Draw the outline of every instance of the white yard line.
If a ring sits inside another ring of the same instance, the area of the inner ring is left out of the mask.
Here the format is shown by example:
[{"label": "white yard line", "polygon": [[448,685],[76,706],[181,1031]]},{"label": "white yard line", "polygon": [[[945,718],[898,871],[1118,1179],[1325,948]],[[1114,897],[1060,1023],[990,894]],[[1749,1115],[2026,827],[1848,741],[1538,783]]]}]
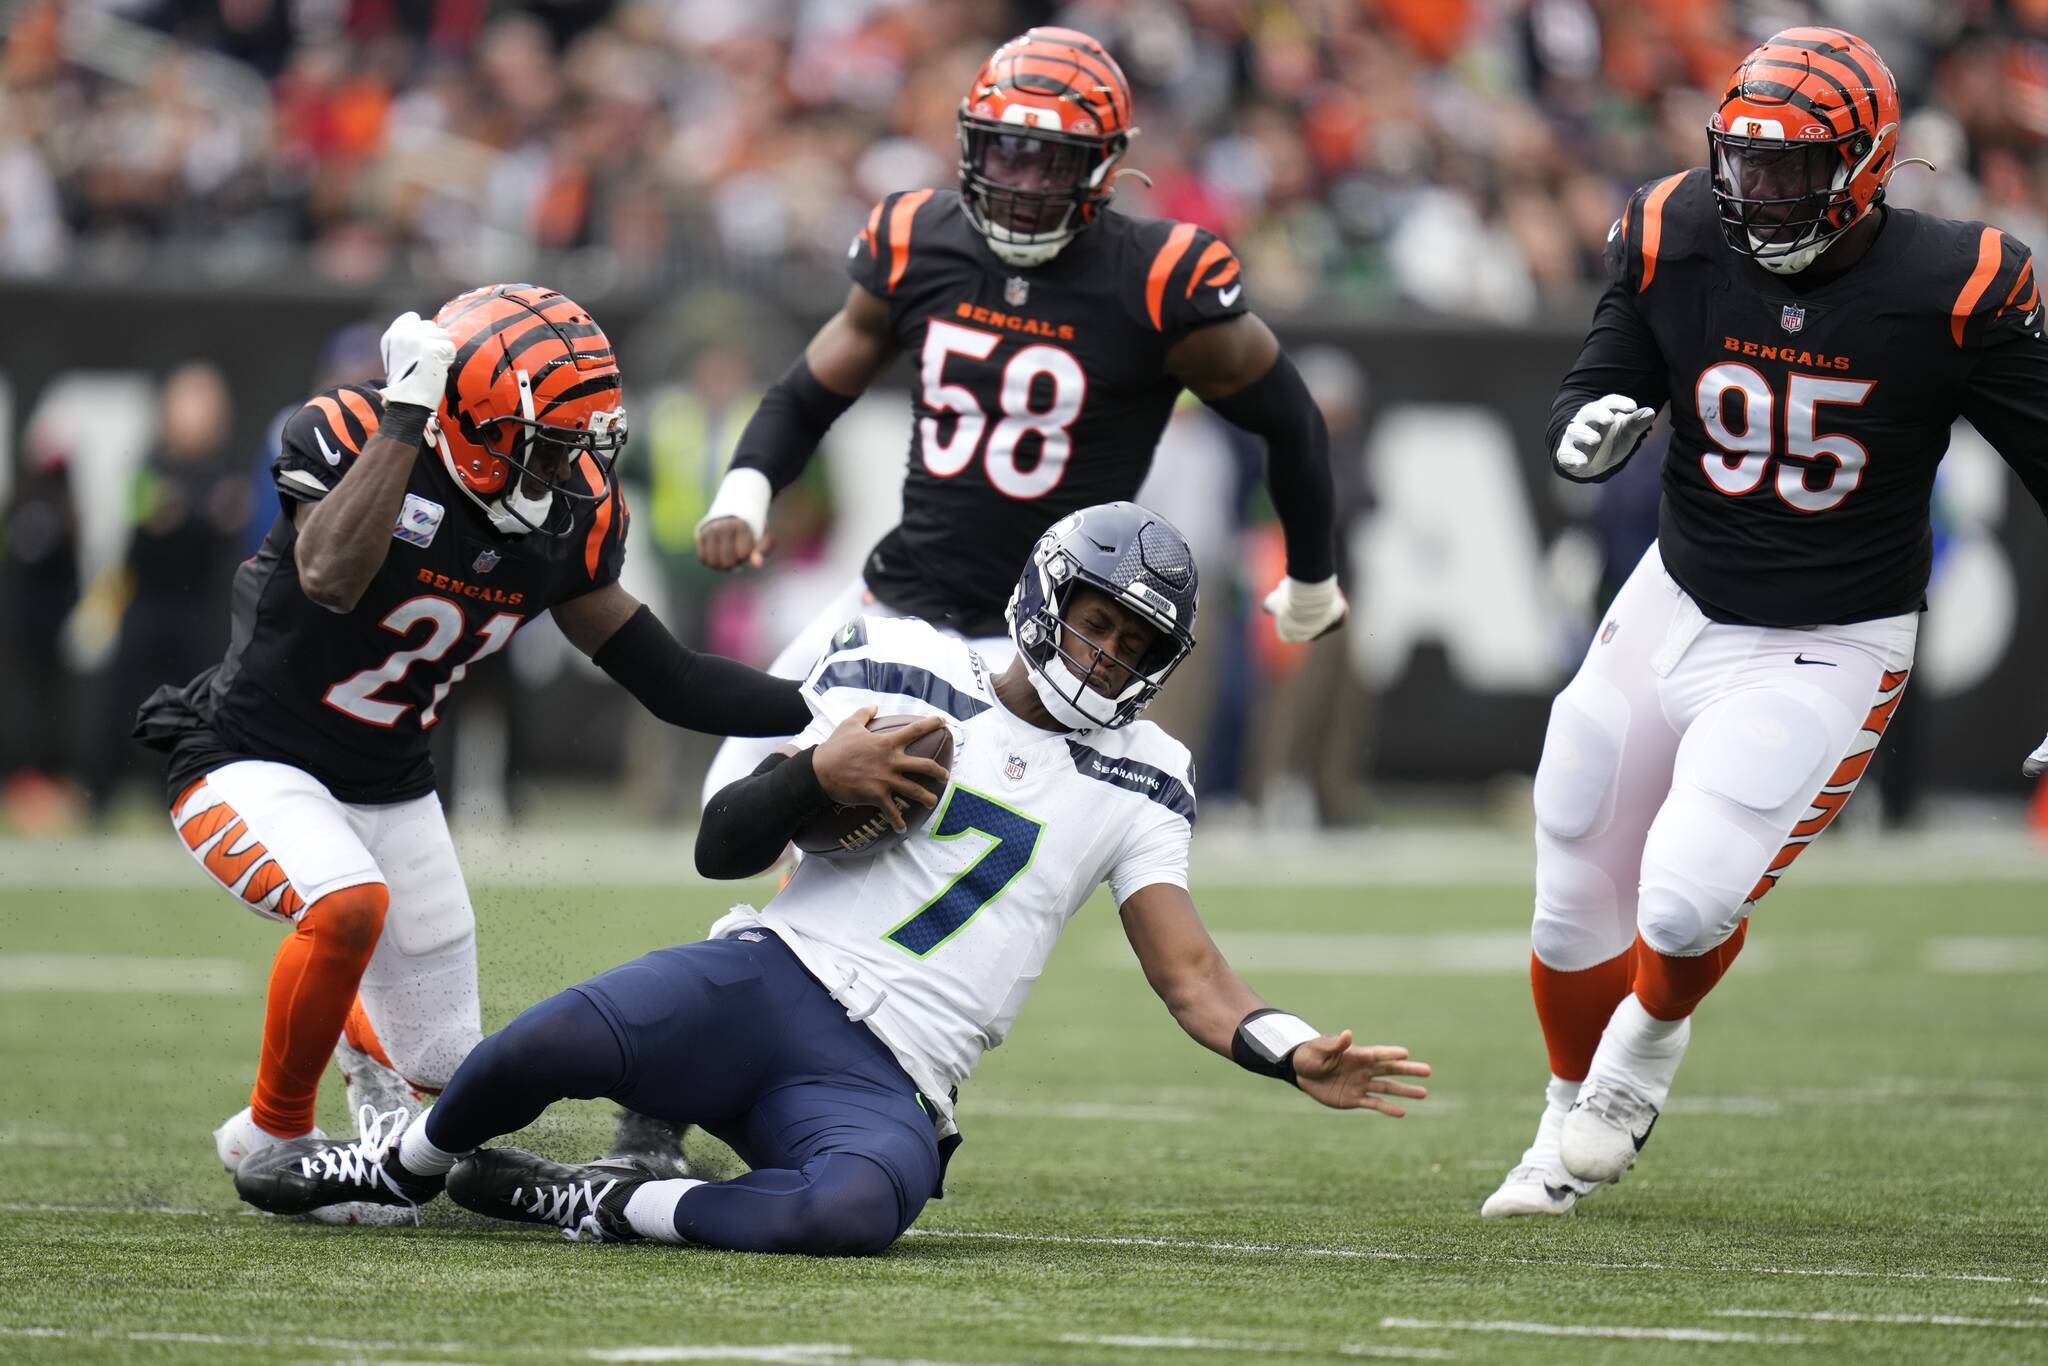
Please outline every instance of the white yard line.
[{"label": "white yard line", "polygon": [[1795,1345],[1807,1343],[1807,1337],[1691,1328],[1652,1328],[1616,1325],[1553,1324],[1500,1320],[1456,1321],[1387,1317],[1378,1321],[1381,1329],[1406,1329],[1424,1331],[1469,1332],[1557,1337],[1651,1340],[1697,1343]]},{"label": "white yard line", "polygon": [[2048,1285],[2048,1279],[1992,1274],[1884,1271],[1853,1268],[1800,1268],[1754,1265],[1698,1265],[1658,1262],[1589,1262],[1580,1260],[1406,1252],[1385,1250],[1132,1237],[1008,1233],[999,1231],[912,1229],[902,1235],[906,1238],[1001,1242],[1063,1246],[1146,1247],[1177,1250],[1446,1264],[1541,1267],[1562,1270],[1607,1270],[1637,1272],[1671,1272],[1687,1275],[1715,1274],[2036,1285]]},{"label": "white yard line", "polygon": [[1926,968],[1933,973],[1971,975],[2033,973],[2048,971],[2048,936],[1969,937],[1937,937],[1926,940],[1924,950]]},{"label": "white yard line", "polygon": [[854,1356],[856,1348],[843,1344],[780,1344],[759,1346],[714,1345],[646,1346],[588,1349],[583,1355],[593,1361],[635,1363],[711,1361],[744,1361],[788,1364],[792,1366],[809,1366],[814,1363],[843,1362]]},{"label": "white yard line", "polygon": [[1956,1328],[1985,1328],[2048,1331],[2048,1318],[2028,1320],[2006,1320],[1932,1314],[1866,1314],[1824,1311],[1801,1312],[1754,1309],[1726,1309],[1712,1312],[1711,1317],[1828,1323],[1898,1325],[1919,1325]]},{"label": "white yard line", "polygon": [[[1332,1349],[1304,1344],[1155,1336],[1070,1334],[1061,1334],[1059,1341],[1066,1344],[1103,1346],[1134,1350],[1223,1351],[1241,1354],[1296,1354],[1321,1353]],[[1360,1344],[1343,1344],[1333,1350],[1343,1355],[1368,1358],[1410,1360],[1452,1360],[1456,1354],[1444,1349],[1388,1347]]]},{"label": "white yard line", "polygon": [[0,1327],[0,1337],[102,1340],[150,1343],[263,1347],[306,1346],[361,1352],[415,1351],[454,1352],[470,1350],[461,1344],[421,1343],[341,1339],[313,1336],[284,1336],[230,1335],[167,1331],[74,1330],[47,1327]]},{"label": "white yard line", "polygon": [[260,980],[247,964],[231,959],[160,956],[54,953],[0,953],[0,992],[15,993],[39,991],[136,995],[239,995],[256,990]]}]

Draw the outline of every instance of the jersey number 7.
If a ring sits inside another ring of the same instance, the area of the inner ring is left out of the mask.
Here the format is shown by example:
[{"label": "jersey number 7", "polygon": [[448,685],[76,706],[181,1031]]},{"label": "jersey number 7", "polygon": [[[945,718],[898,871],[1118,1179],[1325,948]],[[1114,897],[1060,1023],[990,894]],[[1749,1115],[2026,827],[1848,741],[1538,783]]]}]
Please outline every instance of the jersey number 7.
[{"label": "jersey number 7", "polygon": [[981,855],[936,896],[884,937],[916,956],[925,957],[949,939],[1004,892],[1029,867],[1044,825],[972,789],[955,786],[930,831],[931,839],[952,840],[971,832],[991,841]]},{"label": "jersey number 7", "polygon": [[[1001,333],[935,320],[929,322],[920,362],[921,388],[919,407],[929,413],[917,422],[924,466],[936,477],[952,478],[970,467],[987,434],[985,460],[989,482],[999,492],[1018,501],[1041,498],[1060,484],[1073,448],[1069,428],[1079,418],[1087,387],[1086,376],[1071,351],[1041,342],[1021,348],[1003,367],[998,395],[1002,416],[990,432],[989,416],[972,388],[945,380],[948,358],[957,355],[987,361],[1004,338]],[[1038,460],[1028,470],[1021,467],[1017,447],[1028,432],[1040,437]],[[1050,381],[1049,398],[1043,408],[1032,406],[1033,392],[1043,379]],[[955,416],[951,438],[941,439],[939,413]]]},{"label": "jersey number 7", "polygon": [[[1804,515],[1828,511],[1840,505],[1859,485],[1868,458],[1865,446],[1844,434],[1818,431],[1823,405],[1858,406],[1865,402],[1876,382],[1791,373],[1786,382],[1783,452],[1777,451],[1776,395],[1763,374],[1748,364],[1729,361],[1711,366],[1699,376],[1694,396],[1703,429],[1722,452],[1705,452],[1700,459],[1707,479],[1722,494],[1741,497],[1759,486],[1776,463],[1775,491],[1781,502]],[[1735,420],[1730,420],[1728,399],[1739,399]],[[1817,485],[1808,481],[1814,473],[1826,476]],[[1818,464],[1821,460],[1833,460],[1832,470]]]}]

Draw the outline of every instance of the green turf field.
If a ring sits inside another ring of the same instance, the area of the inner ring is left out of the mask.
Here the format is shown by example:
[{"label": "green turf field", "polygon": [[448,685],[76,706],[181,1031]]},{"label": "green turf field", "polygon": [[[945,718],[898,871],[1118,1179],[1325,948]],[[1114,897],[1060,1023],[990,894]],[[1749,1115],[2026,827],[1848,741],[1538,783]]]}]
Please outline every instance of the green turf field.
[{"label": "green turf field", "polygon": [[[1145,987],[1105,901],[1090,905],[1061,946],[1009,1044],[989,1057],[959,1106],[966,1136],[943,1201],[886,1257],[845,1262],[757,1257],[636,1245],[569,1245],[539,1229],[485,1226],[438,1204],[415,1230],[336,1230],[243,1214],[213,1157],[208,1130],[245,1100],[273,931],[198,882],[167,887],[0,893],[0,1360],[1053,1362],[1411,1359],[1480,1362],[1986,1362],[2048,1359],[2048,884],[1938,882],[1857,887],[1793,878],[1767,902],[1742,963],[1701,1012],[1692,1056],[1640,1169],[1567,1220],[1499,1225],[1475,1214],[1533,1125],[1543,1067],[1519,962],[1527,891],[1511,887],[1200,888],[1199,901],[1258,988],[1327,1028],[1355,1025],[1363,1042],[1403,1042],[1437,1068],[1432,1097],[1404,1122],[1328,1111],[1189,1045]],[[698,936],[724,901],[710,891],[479,888],[486,1023],[643,948]],[[604,1109],[559,1108],[526,1141],[563,1157],[592,1154],[609,1131]],[[344,1128],[338,1077],[323,1096],[323,1123]]]}]

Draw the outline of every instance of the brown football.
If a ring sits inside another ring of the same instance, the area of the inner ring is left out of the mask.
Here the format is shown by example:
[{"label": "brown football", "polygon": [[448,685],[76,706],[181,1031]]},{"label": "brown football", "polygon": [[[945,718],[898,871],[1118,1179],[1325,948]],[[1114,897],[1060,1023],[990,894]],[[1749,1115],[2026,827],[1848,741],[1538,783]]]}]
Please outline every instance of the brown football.
[{"label": "brown football", "polygon": [[[904,813],[907,830],[898,835],[878,807],[834,805],[796,831],[792,843],[805,854],[830,858],[857,858],[871,856],[918,831],[935,809],[912,803]],[[955,751],[950,728],[943,727],[913,742],[906,750],[910,755],[932,759],[950,771]],[[913,715],[889,715],[874,717],[868,724],[869,731],[879,733],[900,729],[923,718]],[[926,782],[935,797],[943,796],[944,784]]]}]

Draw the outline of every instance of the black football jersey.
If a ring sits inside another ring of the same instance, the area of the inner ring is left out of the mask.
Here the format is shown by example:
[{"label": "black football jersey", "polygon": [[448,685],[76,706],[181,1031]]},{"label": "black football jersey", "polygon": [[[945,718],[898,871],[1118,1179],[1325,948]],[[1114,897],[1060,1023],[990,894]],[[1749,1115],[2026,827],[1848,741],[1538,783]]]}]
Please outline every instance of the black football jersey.
[{"label": "black football jersey", "polygon": [[885,197],[849,250],[849,271],[855,282],[888,302],[893,339],[918,365],[901,523],[874,548],[864,571],[869,586],[886,605],[978,635],[1001,634],[1003,608],[1037,537],[1065,514],[1093,504],[1136,497],[1181,387],[1165,370],[1166,353],[1190,331],[1246,312],[1240,264],[1224,241],[1188,223],[1137,219],[1107,210],[1049,262],[1029,269],[1009,267],[992,254],[952,191],[917,190]]},{"label": "black football jersey", "polygon": [[[180,690],[167,689],[145,704],[137,736],[172,752],[170,784],[174,793],[228,757],[254,757],[294,764],[318,778],[343,802],[390,803],[423,795],[434,787],[428,732],[442,717],[448,696],[475,662],[503,649],[517,629],[550,607],[617,580],[623,560],[628,511],[618,492],[598,502],[557,498],[544,530],[563,534],[501,535],[424,444],[414,466],[388,554],[357,605],[347,613],[330,612],[306,597],[297,578],[292,517],[280,515],[258,551],[237,570],[231,597],[231,641],[224,660]],[[272,477],[286,505],[316,503],[339,483],[381,421],[381,397],[368,386],[344,386],[314,398],[287,421]],[[601,474],[587,455],[581,473],[592,492],[602,489]]]},{"label": "black football jersey", "polygon": [[1549,450],[1583,403],[1614,392],[1669,411],[1672,435],[1662,469],[1660,552],[1670,575],[1717,621],[1778,626],[1843,624],[1905,613],[1923,606],[1933,556],[1930,503],[1935,474],[1957,416],[1968,419],[2048,508],[2048,352],[2031,252],[1997,228],[1888,207],[1866,255],[1834,278],[1818,281],[1772,274],[1730,248],[1722,237],[1706,171],[1694,169],[1637,190],[1608,242],[1609,282],[1576,365],[1564,380],[1550,416]]}]

